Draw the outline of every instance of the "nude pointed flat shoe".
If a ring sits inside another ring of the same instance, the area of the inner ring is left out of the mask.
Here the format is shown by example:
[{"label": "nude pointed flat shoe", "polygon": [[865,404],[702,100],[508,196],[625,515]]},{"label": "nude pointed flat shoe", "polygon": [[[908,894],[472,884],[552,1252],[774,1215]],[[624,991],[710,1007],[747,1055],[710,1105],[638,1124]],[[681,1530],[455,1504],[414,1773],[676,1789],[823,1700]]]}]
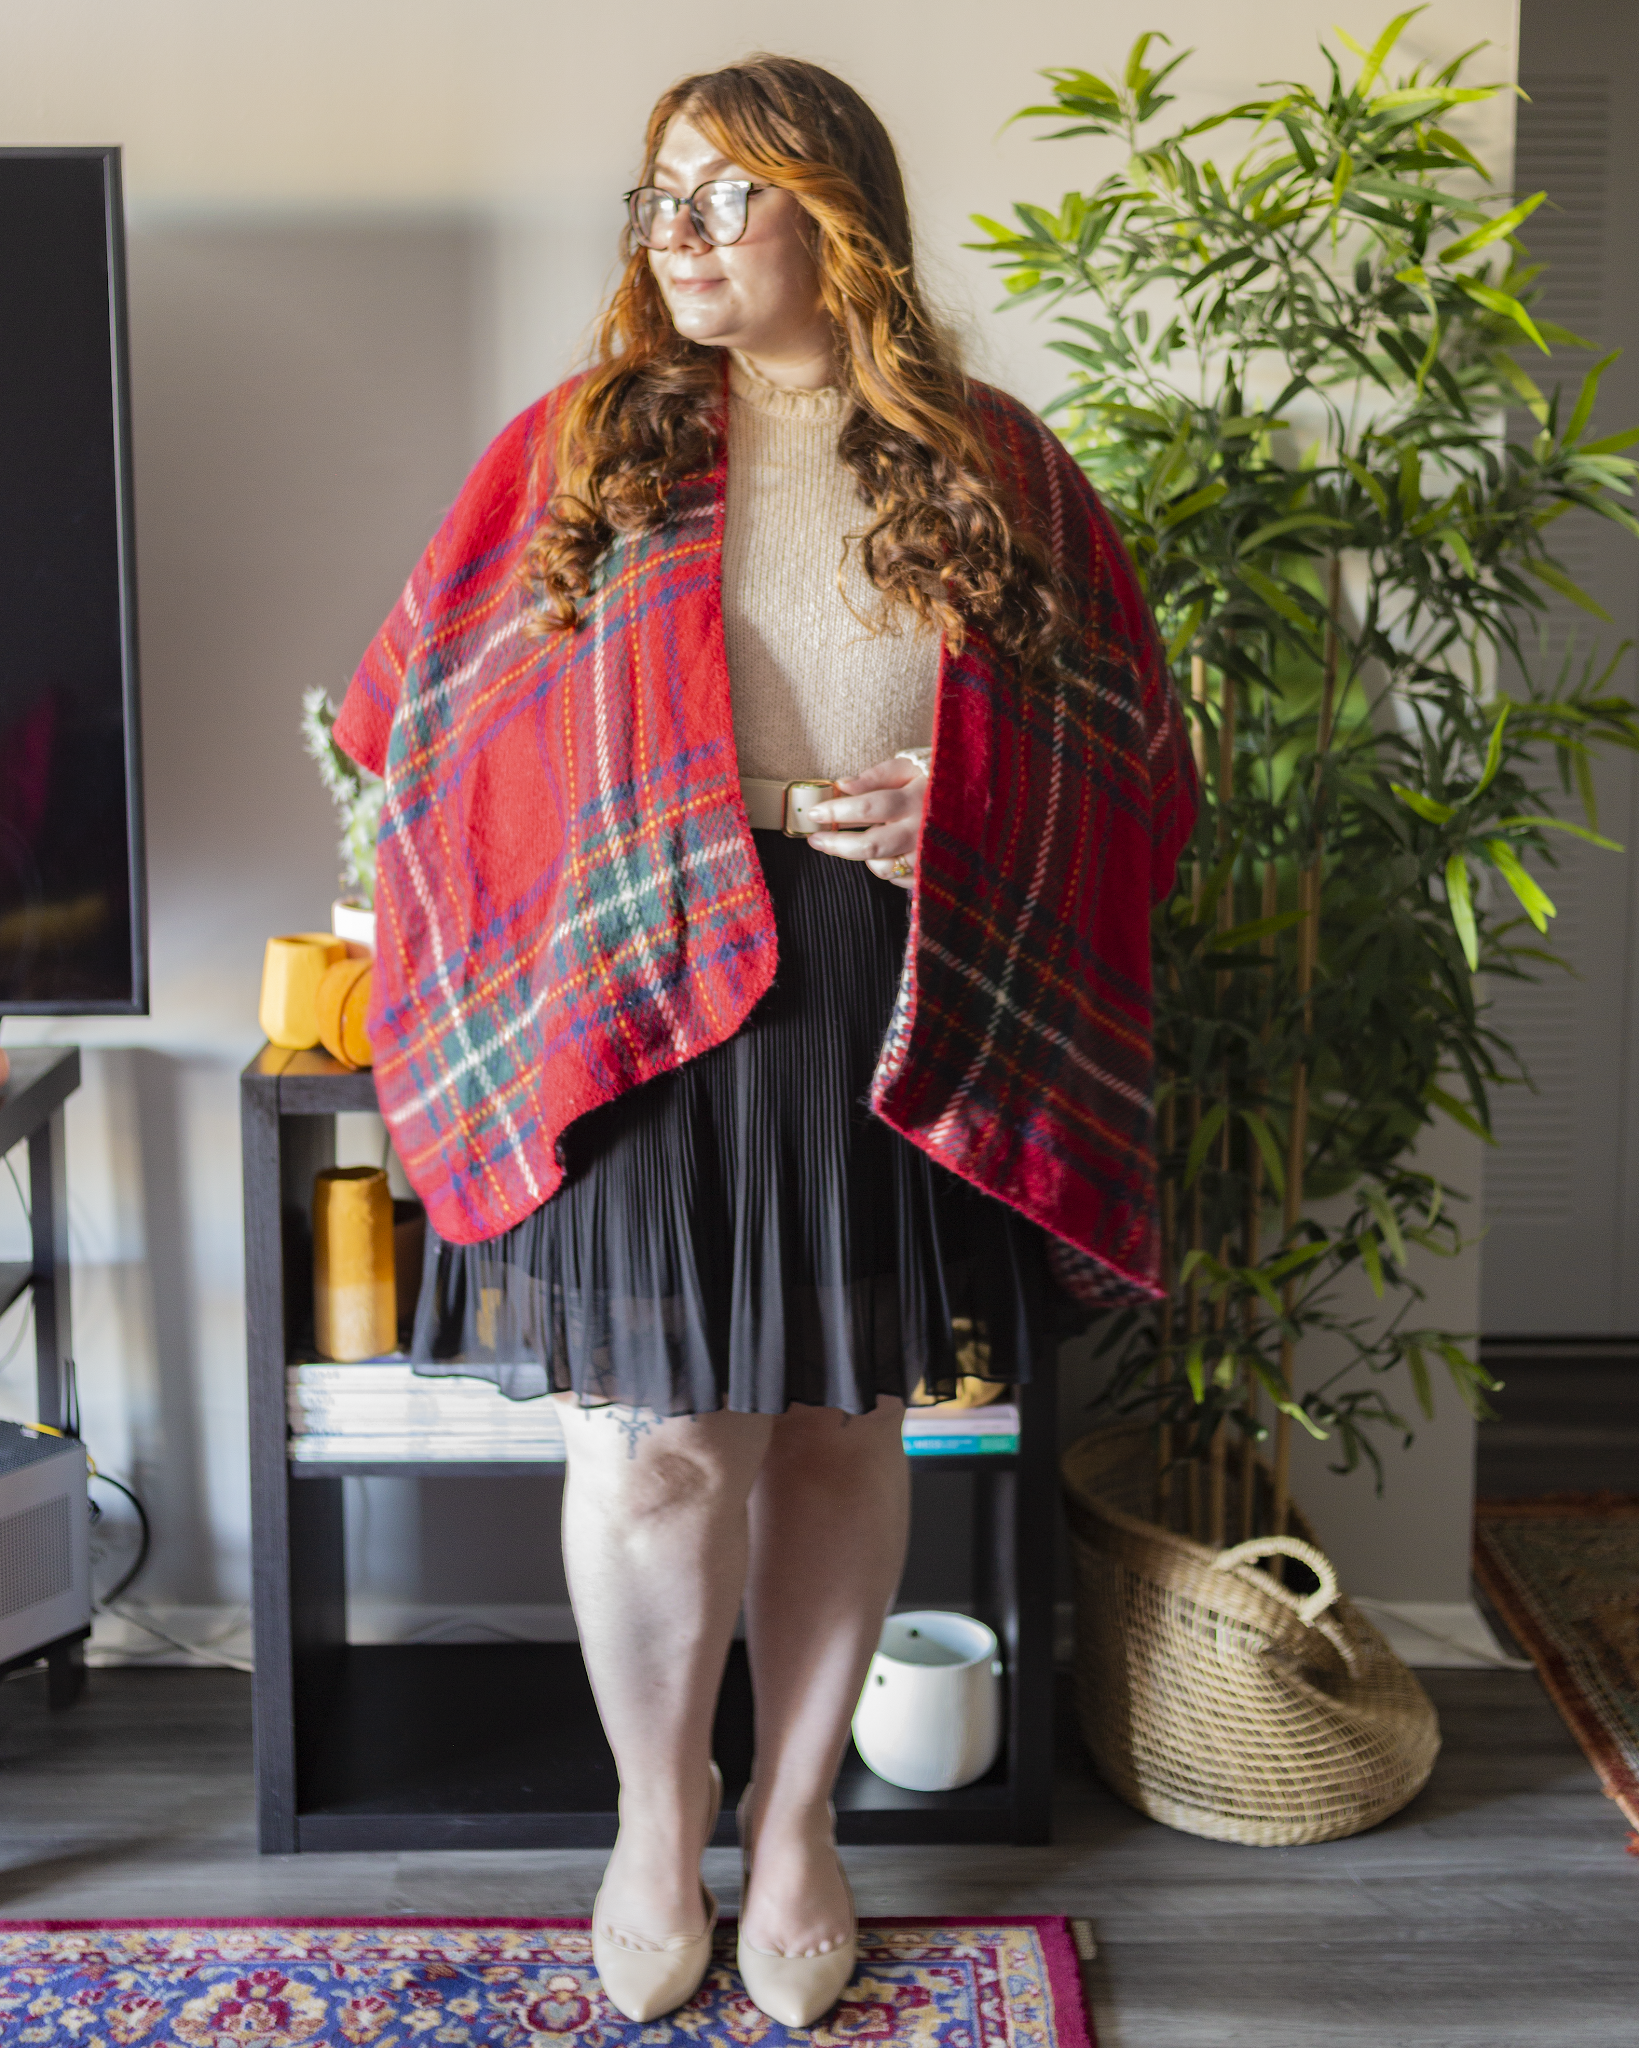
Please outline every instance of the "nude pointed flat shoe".
[{"label": "nude pointed flat shoe", "polygon": [[[601,1890],[593,1905],[592,1958],[606,1997],[626,2018],[640,2023],[659,2018],[688,2002],[698,1989],[711,1962],[719,1902],[702,1883],[701,1896],[706,1919],[704,1932],[696,1936],[675,1935],[659,1942],[605,1920],[601,1912]],[[722,1779],[716,1763],[711,1764],[712,1801],[706,1833],[708,1844],[721,1803]]]},{"label": "nude pointed flat shoe", "polygon": [[850,1927],[847,1939],[837,1947],[815,1955],[790,1955],[762,1950],[748,1943],[743,1932],[745,1899],[751,1863],[746,1843],[746,1816],[750,1787],[738,1805],[736,1816],[742,1851],[742,1899],[736,1963],[746,1992],[759,2009],[788,2029],[807,2029],[833,2007],[855,1971],[858,1948],[857,1908],[845,1871],[841,1874],[849,1897]]}]

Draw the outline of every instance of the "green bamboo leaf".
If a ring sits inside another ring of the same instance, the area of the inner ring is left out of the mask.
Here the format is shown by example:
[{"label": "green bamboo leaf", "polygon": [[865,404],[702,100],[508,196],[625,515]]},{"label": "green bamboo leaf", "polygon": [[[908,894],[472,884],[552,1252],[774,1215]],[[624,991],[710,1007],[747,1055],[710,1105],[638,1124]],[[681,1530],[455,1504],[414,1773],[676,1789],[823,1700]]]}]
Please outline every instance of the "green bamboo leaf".
[{"label": "green bamboo leaf", "polygon": [[1447,265],[1463,262],[1482,248],[1513,235],[1516,230],[1546,199],[1547,195],[1545,191],[1537,193],[1458,241],[1447,246],[1438,253],[1438,260]]},{"label": "green bamboo leaf", "polygon": [[1190,1343],[1186,1357],[1186,1373],[1193,1398],[1198,1406],[1204,1401],[1205,1392],[1204,1373],[1204,1340],[1198,1337]]},{"label": "green bamboo leaf", "polygon": [[[1509,357],[1504,356],[1497,359],[1495,366],[1497,372],[1521,398],[1540,425],[1545,424],[1549,414],[1549,405],[1540,389],[1524,370]],[[1639,437],[1639,429],[1634,429],[1635,435]]]},{"label": "green bamboo leaf", "polygon": [[1276,1317],[1282,1315],[1282,1304],[1273,1284],[1264,1273],[1255,1268],[1242,1269],[1240,1276],[1246,1284],[1254,1289]]},{"label": "green bamboo leaf", "polygon": [[1449,907],[1453,923],[1471,971],[1477,971],[1479,962],[1477,935],[1468,870],[1462,854],[1455,851],[1447,860],[1444,873]]},{"label": "green bamboo leaf", "polygon": [[1199,1173],[1212,1143],[1225,1120],[1228,1104],[1221,1099],[1213,1103],[1202,1118],[1191,1143],[1186,1162],[1183,1184],[1186,1189],[1193,1184]]},{"label": "green bamboo leaf", "polygon": [[1343,194],[1353,177],[1353,162],[1350,154],[1346,149],[1339,152],[1336,169],[1331,188],[1333,208],[1341,205]]},{"label": "green bamboo leaf", "polygon": [[1228,492],[1229,486],[1221,480],[1216,480],[1202,487],[1169,508],[1157,523],[1162,530],[1169,530],[1220,501]]},{"label": "green bamboo leaf", "polygon": [[1275,1373],[1266,1367],[1258,1371],[1258,1376],[1277,1410],[1299,1423],[1314,1440],[1321,1442],[1328,1441],[1328,1432],[1316,1423],[1298,1403],[1292,1400]]},{"label": "green bamboo leaf", "polygon": [[1501,765],[1503,731],[1512,706],[1510,701],[1505,699],[1493,724],[1483,772],[1474,792],[1475,797],[1486,789],[1495,777]]},{"label": "green bamboo leaf", "polygon": [[1606,623],[1613,623],[1610,614],[1555,564],[1544,559],[1537,559],[1524,564],[1529,572],[1587,612]]},{"label": "green bamboo leaf", "polygon": [[1317,171],[1317,162],[1307,138],[1298,123],[1289,114],[1283,114],[1278,117],[1290,140],[1294,151],[1305,173],[1311,176]]},{"label": "green bamboo leaf", "polygon": [[1620,349],[1608,353],[1589,369],[1585,375],[1576,405],[1561,437],[1563,444],[1574,444],[1587,424],[1597,399],[1599,385],[1603,372],[1622,354]]},{"label": "green bamboo leaf", "polygon": [[1246,563],[1237,563],[1236,574],[1274,613],[1308,633],[1312,630],[1313,622],[1300,604],[1263,572]]},{"label": "green bamboo leaf", "polygon": [[1307,912],[1300,910],[1290,910],[1243,923],[1213,936],[1212,942],[1215,950],[1226,951],[1255,942],[1289,928],[1305,919]]},{"label": "green bamboo leaf", "polygon": [[1203,1249],[1197,1247],[1191,1249],[1186,1255],[1180,1267],[1176,1286],[1182,1289],[1188,1286],[1194,1273],[1206,1260],[1208,1256]]},{"label": "green bamboo leaf", "polygon": [[1484,842],[1486,850],[1538,931],[1546,932],[1548,919],[1556,915],[1555,905],[1524,867],[1510,844],[1502,839],[1489,839]]},{"label": "green bamboo leaf", "polygon": [[1167,645],[1167,656],[1169,665],[1175,664],[1194,640],[1206,612],[1206,602],[1203,598],[1192,607]]},{"label": "green bamboo leaf", "polygon": [[1450,104],[1446,93],[1435,87],[1396,88],[1373,98],[1372,105],[1374,110],[1389,110],[1414,107],[1435,107]]},{"label": "green bamboo leaf", "polygon": [[1474,577],[1478,573],[1474,557],[1465,537],[1453,527],[1443,526],[1431,533],[1429,539],[1444,541],[1457,556],[1469,576]]},{"label": "green bamboo leaf", "polygon": [[1620,853],[1626,850],[1622,844],[1601,835],[1596,831],[1559,818],[1547,815],[1518,814],[1499,818],[1497,824],[1504,827],[1531,827],[1541,829],[1552,829],[1566,832],[1602,849]]},{"label": "green bamboo leaf", "polygon": [[1512,320],[1544,354],[1550,353],[1549,348],[1524,305],[1510,294],[1470,278],[1456,279],[1460,290],[1477,303],[1496,313]]},{"label": "green bamboo leaf", "polygon": [[1377,1219],[1383,1239],[1394,1259],[1403,1266],[1406,1261],[1405,1243],[1394,1210],[1382,1188],[1368,1183],[1362,1190],[1365,1199]]},{"label": "green bamboo leaf", "polygon": [[[1489,182],[1489,174],[1484,165],[1463,142],[1442,128],[1428,128],[1424,133],[1425,142],[1472,169]],[[1490,88],[1442,94],[1442,104],[1449,105],[1488,99],[1495,95]],[[1394,101],[1398,95],[1390,94],[1382,97],[1377,104],[1381,105]]]},{"label": "green bamboo leaf", "polygon": [[1415,448],[1403,448],[1399,458],[1398,495],[1403,515],[1409,520],[1415,517],[1423,503],[1420,477],[1421,467],[1420,455]]},{"label": "green bamboo leaf", "polygon": [[1415,1342],[1408,1341],[1405,1354],[1419,1408],[1425,1419],[1433,1420],[1435,1411],[1427,1362],[1421,1345]]},{"label": "green bamboo leaf", "polygon": [[1433,824],[1446,824],[1455,814],[1455,808],[1437,801],[1396,782],[1390,782],[1390,789],[1399,800],[1418,815]]},{"label": "green bamboo leaf", "polygon": [[1388,514],[1388,498],[1381,485],[1361,463],[1345,455],[1342,459],[1345,467],[1373,501],[1380,515],[1386,518]]},{"label": "green bamboo leaf", "polygon": [[1639,440],[1639,425],[1593,442],[1584,443],[1578,451],[1581,455],[1588,456],[1619,453]]},{"label": "green bamboo leaf", "polygon": [[1493,1147],[1497,1144],[1496,1138],[1465,1105],[1437,1084],[1429,1084],[1425,1090],[1425,1098],[1463,1128]]},{"label": "green bamboo leaf", "polygon": [[1365,59],[1364,68],[1355,86],[1355,92],[1364,97],[1377,77],[1384,62],[1407,25],[1419,13],[1426,10],[1424,5],[1407,10],[1394,18],[1382,32],[1369,53],[1364,51],[1339,29],[1335,31],[1348,46]]},{"label": "green bamboo leaf", "polygon": [[1483,1392],[1498,1391],[1501,1385],[1476,1361],[1469,1358],[1453,1340],[1440,1340],[1436,1346],[1447,1365],[1450,1376],[1466,1406],[1478,1420],[1494,1419],[1494,1413],[1483,1397]]},{"label": "green bamboo leaf", "polygon": [[1373,1233],[1364,1232],[1355,1241],[1375,1294],[1379,1300],[1383,1298],[1385,1290],[1383,1266],[1377,1240]]},{"label": "green bamboo leaf", "polygon": [[1254,1111],[1242,1110],[1241,1116],[1261,1155],[1265,1170],[1277,1196],[1284,1197],[1285,1187],[1285,1169],[1279,1146],[1272,1131],[1264,1118]]},{"label": "green bamboo leaf", "polygon": [[1350,522],[1338,517],[1309,512],[1283,516],[1259,528],[1238,545],[1240,552],[1252,552],[1282,534],[1317,529],[1349,529]]},{"label": "green bamboo leaf", "polygon": [[1313,1242],[1294,1248],[1280,1255],[1268,1264],[1266,1270],[1272,1279],[1283,1280],[1302,1268],[1327,1255],[1330,1248],[1325,1242]]}]

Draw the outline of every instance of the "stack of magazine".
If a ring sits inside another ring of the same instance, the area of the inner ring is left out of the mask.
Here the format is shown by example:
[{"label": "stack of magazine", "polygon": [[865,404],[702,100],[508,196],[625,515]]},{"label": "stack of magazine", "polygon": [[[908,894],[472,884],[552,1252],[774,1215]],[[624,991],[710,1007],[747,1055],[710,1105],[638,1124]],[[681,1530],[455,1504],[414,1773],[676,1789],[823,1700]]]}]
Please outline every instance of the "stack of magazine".
[{"label": "stack of magazine", "polygon": [[[422,1376],[401,1355],[348,1364],[321,1361],[293,1364],[286,1373],[291,1460],[301,1463],[486,1462],[562,1463],[564,1452],[558,1408],[549,1398],[510,1402],[487,1380],[450,1375]],[[910,1408],[903,1427],[906,1452],[917,1457],[1010,1454],[1018,1449],[1018,1409],[1010,1400],[984,1406]]]}]

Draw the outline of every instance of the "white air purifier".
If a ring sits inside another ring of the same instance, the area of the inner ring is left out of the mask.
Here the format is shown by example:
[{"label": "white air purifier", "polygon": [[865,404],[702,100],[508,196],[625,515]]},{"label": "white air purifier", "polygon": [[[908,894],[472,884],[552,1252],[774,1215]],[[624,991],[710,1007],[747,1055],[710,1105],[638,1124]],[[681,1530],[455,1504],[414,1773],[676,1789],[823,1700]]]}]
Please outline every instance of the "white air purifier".
[{"label": "white air purifier", "polygon": [[996,1759],[1002,1732],[1002,1665],[996,1636],[985,1624],[959,1613],[923,1610],[892,1614],[885,1625],[852,1722],[855,1746],[869,1769],[888,1782],[911,1791],[955,1790],[982,1778]]},{"label": "white air purifier", "polygon": [[0,1423],[0,1666],[22,1659],[89,1628],[91,1617],[87,1464],[82,1444],[5,1420]]}]

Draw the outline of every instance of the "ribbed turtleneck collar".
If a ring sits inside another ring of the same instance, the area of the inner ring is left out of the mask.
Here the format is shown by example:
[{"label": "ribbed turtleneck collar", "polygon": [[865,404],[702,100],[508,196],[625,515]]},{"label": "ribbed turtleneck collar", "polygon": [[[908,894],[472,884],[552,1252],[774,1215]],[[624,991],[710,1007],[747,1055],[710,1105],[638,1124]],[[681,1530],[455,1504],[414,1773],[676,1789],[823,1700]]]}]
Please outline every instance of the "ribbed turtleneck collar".
[{"label": "ribbed turtleneck collar", "polygon": [[730,350],[730,388],[733,395],[761,413],[794,422],[839,424],[847,408],[846,394],[836,385],[816,389],[790,389],[775,385],[755,371],[743,354]]}]

